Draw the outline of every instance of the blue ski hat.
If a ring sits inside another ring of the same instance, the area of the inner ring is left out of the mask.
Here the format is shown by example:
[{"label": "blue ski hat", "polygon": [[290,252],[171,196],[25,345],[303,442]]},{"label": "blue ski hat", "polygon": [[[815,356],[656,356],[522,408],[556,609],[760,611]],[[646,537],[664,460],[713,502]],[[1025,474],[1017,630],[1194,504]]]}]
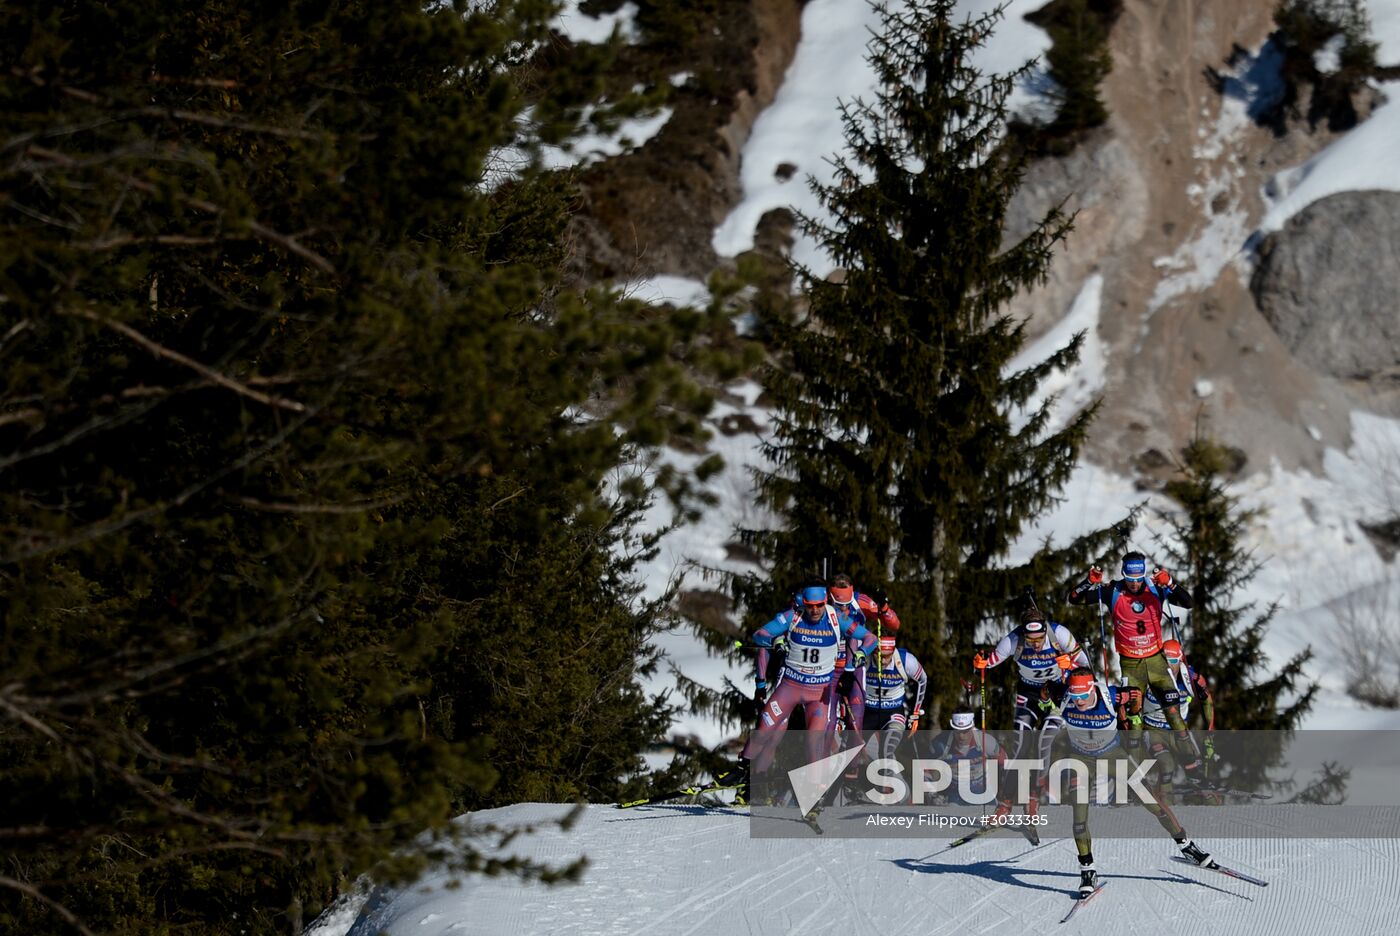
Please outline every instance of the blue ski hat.
[{"label": "blue ski hat", "polygon": [[1146,576],[1146,559],[1139,554],[1130,554],[1123,559],[1121,570],[1124,578],[1130,580],[1144,580]]},{"label": "blue ski hat", "polygon": [[810,586],[803,589],[801,593],[801,599],[804,604],[825,604],[828,599],[827,588],[819,586]]}]

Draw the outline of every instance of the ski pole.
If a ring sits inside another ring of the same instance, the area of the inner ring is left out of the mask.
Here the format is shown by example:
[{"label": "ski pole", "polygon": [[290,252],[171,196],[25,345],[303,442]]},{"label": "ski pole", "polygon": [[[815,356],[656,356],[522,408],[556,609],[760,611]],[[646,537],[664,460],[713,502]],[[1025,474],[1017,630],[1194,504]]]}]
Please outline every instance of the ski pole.
[{"label": "ski pole", "polygon": [[1171,622],[1173,635],[1174,639],[1180,644],[1181,640],[1179,632],[1177,619],[1174,613],[1170,609],[1170,597],[1172,589],[1169,587],[1164,590],[1162,602],[1163,609]]},{"label": "ski pole", "polygon": [[981,740],[981,751],[983,766],[983,778],[985,783],[988,777],[986,736],[985,735],[985,693],[986,669],[982,667],[979,671],[981,676],[980,699]]},{"label": "ski pole", "polygon": [[1110,678],[1105,625],[1105,610],[1102,598],[1102,584],[1099,584],[1096,592],[1099,611],[1099,618],[1101,637],[1101,661],[1103,677],[1106,682]]}]

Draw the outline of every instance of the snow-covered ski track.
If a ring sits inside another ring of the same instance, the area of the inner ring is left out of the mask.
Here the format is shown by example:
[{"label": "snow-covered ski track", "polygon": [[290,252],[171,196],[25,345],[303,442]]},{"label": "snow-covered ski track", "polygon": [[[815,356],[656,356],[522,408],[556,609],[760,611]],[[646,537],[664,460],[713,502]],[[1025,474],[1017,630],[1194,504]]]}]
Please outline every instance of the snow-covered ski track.
[{"label": "snow-covered ski track", "polygon": [[[788,933],[881,936],[890,932],[943,936],[1033,931],[1061,919],[1077,897],[1078,869],[1072,841],[1051,839],[1035,849],[1019,836],[982,836],[951,852],[929,856],[940,840],[926,838],[844,839],[827,836],[789,839],[752,839],[745,810],[665,804],[619,811],[610,806],[590,807],[570,833],[553,828],[514,839],[509,851],[559,865],[585,854],[590,862],[581,883],[551,887],[504,878],[470,877],[453,890],[446,875],[430,875],[413,887],[378,894],[358,920],[345,911],[310,930],[308,936],[458,936],[477,933],[547,934],[554,936],[609,934],[784,936]],[[1269,936],[1289,932],[1370,936],[1393,933],[1396,903],[1391,893],[1400,842],[1389,840],[1199,840],[1221,864],[1269,882],[1266,888],[1175,862],[1172,840],[1148,834],[1144,838],[1094,840],[1094,856],[1102,879],[1113,890],[1070,918],[1063,932],[1153,936],[1177,930],[1199,936]],[[544,824],[568,811],[559,805],[524,804],[479,814],[472,819],[499,825]]]}]

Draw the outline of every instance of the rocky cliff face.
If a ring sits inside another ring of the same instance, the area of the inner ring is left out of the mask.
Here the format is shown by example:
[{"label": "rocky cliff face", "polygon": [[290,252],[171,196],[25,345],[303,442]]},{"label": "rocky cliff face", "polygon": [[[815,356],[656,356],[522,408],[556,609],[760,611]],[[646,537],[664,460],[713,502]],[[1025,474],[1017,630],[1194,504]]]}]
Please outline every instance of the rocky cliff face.
[{"label": "rocky cliff face", "polygon": [[1293,357],[1323,375],[1384,390],[1400,380],[1400,194],[1389,192],[1347,192],[1318,201],[1291,219],[1284,229],[1262,239],[1251,287],[1259,308]]},{"label": "rocky cliff face", "polygon": [[757,115],[772,101],[800,38],[801,0],[716,0],[694,14],[704,25],[675,63],[675,71],[682,75],[671,101],[673,115],[658,135],[636,151],[593,166],[583,175],[584,209],[571,232],[578,247],[576,271],[585,280],[668,274],[704,279],[719,263],[711,246],[712,233],[741,195],[738,181],[740,152]]},{"label": "rocky cliff face", "polygon": [[[1302,162],[1334,139],[1325,127],[1278,123],[1277,54],[1262,46],[1272,29],[1273,0],[1126,0],[1110,39],[1115,65],[1103,88],[1111,121],[1068,155],[1034,164],[1012,212],[1012,228],[1022,228],[1062,198],[1078,213],[1077,225],[1044,287],[1018,300],[1014,311],[1029,318],[1032,337],[1059,322],[1091,273],[1103,275],[1099,336],[1107,349],[1108,380],[1090,458],[1151,482],[1152,465],[1167,465],[1199,423],[1245,454],[1244,470],[1319,465],[1324,445],[1347,446],[1350,410],[1358,404],[1387,411],[1395,407],[1397,315],[1384,297],[1397,295],[1395,272],[1400,197],[1347,196],[1314,206],[1277,235],[1257,237],[1266,184],[1276,172]],[[705,115],[679,143],[664,132],[640,153],[590,173],[587,181],[596,242],[594,269],[643,275],[662,272],[702,277],[716,264],[708,233],[738,197],[737,155],[756,114],[772,97],[797,43],[799,0],[751,0],[738,4],[746,73],[730,96],[700,102]]]},{"label": "rocky cliff face", "polygon": [[[1040,330],[1059,318],[1090,271],[1104,275],[1100,336],[1108,347],[1108,384],[1091,458],[1120,469],[1162,462],[1188,439],[1199,418],[1215,434],[1247,454],[1246,471],[1264,469],[1274,459],[1286,467],[1317,466],[1324,445],[1346,445],[1357,387],[1343,384],[1271,327],[1248,287],[1257,261],[1255,231],[1266,207],[1262,194],[1274,173],[1303,161],[1334,138],[1297,121],[1280,134],[1275,117],[1278,63],[1269,48],[1255,55],[1271,32],[1273,3],[1262,0],[1195,0],[1181,5],[1128,0],[1111,37],[1115,66],[1104,87],[1111,114],[1109,126],[1068,158],[1034,166],[1021,198],[1037,207],[1062,194],[1080,211],[1078,223],[1047,287],[1021,300],[1020,309]],[[1324,235],[1318,225],[1296,235],[1300,242]],[[1297,309],[1297,316],[1310,317],[1321,309]]]}]

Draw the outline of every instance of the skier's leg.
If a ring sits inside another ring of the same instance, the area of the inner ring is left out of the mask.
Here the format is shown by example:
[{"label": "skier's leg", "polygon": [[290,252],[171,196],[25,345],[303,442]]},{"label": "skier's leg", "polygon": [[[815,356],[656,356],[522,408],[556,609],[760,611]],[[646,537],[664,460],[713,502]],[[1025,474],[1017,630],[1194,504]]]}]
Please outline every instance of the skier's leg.
[{"label": "skier's leg", "polygon": [[880,748],[881,757],[893,759],[904,737],[907,726],[906,714],[902,711],[896,711],[890,715],[888,720],[884,726]]},{"label": "skier's leg", "polygon": [[1160,653],[1142,660],[1147,680],[1161,704],[1163,712],[1173,732],[1172,745],[1177,761],[1189,779],[1196,780],[1200,778],[1202,771],[1202,760],[1201,753],[1190,733],[1179,709],[1179,691],[1172,677],[1165,655]]},{"label": "skier's leg", "polygon": [[1044,767],[1036,772],[1033,778],[1032,793],[1032,801],[1028,804],[1027,813],[1034,813],[1040,799],[1044,797],[1048,790],[1048,770],[1058,733],[1065,724],[1056,711],[1044,719],[1038,740],[1037,755]]},{"label": "skier's leg", "polygon": [[763,773],[770,767],[775,756],[778,742],[786,728],[792,712],[800,704],[803,686],[786,680],[779,683],[760,712],[760,720],[756,730],[750,736],[743,755],[750,761],[754,772]]},{"label": "skier's leg", "polygon": [[864,686],[865,680],[865,668],[861,667],[854,671],[845,698],[851,717],[852,728],[857,732],[856,742],[864,744],[864,737],[862,733],[866,703]]},{"label": "skier's leg", "polygon": [[1016,731],[1015,746],[1010,755],[1011,760],[1019,758],[1029,749],[1028,740],[1034,733],[1039,721],[1038,702],[1038,688],[1023,682],[1018,682],[1015,698],[1014,724]]},{"label": "skier's leg", "polygon": [[[1041,688],[1020,680],[1017,686],[1015,701],[1016,705],[1014,723],[1016,731],[1014,746],[1009,759],[1018,759],[1029,756],[1033,748],[1037,748],[1037,729],[1040,719],[1039,703]],[[1016,793],[1011,783],[1001,785],[997,813],[1007,813],[1011,810]],[[1035,787],[1033,782],[1031,796],[1035,797]]]},{"label": "skier's leg", "polygon": [[807,763],[812,763],[826,755],[826,751],[830,738],[828,729],[830,721],[829,695],[825,691],[808,693],[801,703],[807,720]]},{"label": "skier's leg", "polygon": [[[841,680],[846,674],[839,667],[828,684],[824,693],[824,701],[828,717],[826,729],[828,736],[826,744],[826,751],[828,755],[837,753],[841,745],[840,731],[851,726],[842,724],[840,701],[839,697]],[[802,716],[806,717],[805,707]]]},{"label": "skier's leg", "polygon": [[[1149,789],[1149,798],[1142,805],[1157,819],[1159,823],[1176,841],[1181,842],[1186,840],[1184,829],[1172,811],[1158,795]],[[1140,766],[1140,761],[1131,754],[1126,753],[1122,756],[1127,760],[1130,772],[1136,772]],[[1126,790],[1121,793],[1126,797],[1131,795],[1130,791]]]},{"label": "skier's leg", "polygon": [[872,759],[882,756],[881,745],[881,732],[886,728],[890,715],[888,711],[876,708],[865,708],[862,722],[865,756]]},{"label": "skier's leg", "polygon": [[[1124,656],[1120,660],[1123,685],[1138,689],[1144,696],[1150,685],[1146,659],[1132,658]],[[1131,714],[1128,719],[1128,723],[1124,736],[1124,744],[1129,752],[1139,756],[1144,749],[1144,730],[1140,714]]]},{"label": "skier's leg", "polygon": [[1155,776],[1156,781],[1154,785],[1159,799],[1163,802],[1169,802],[1172,791],[1172,785],[1177,762],[1173,756],[1167,732],[1156,728],[1148,728],[1148,755],[1156,761]]}]

